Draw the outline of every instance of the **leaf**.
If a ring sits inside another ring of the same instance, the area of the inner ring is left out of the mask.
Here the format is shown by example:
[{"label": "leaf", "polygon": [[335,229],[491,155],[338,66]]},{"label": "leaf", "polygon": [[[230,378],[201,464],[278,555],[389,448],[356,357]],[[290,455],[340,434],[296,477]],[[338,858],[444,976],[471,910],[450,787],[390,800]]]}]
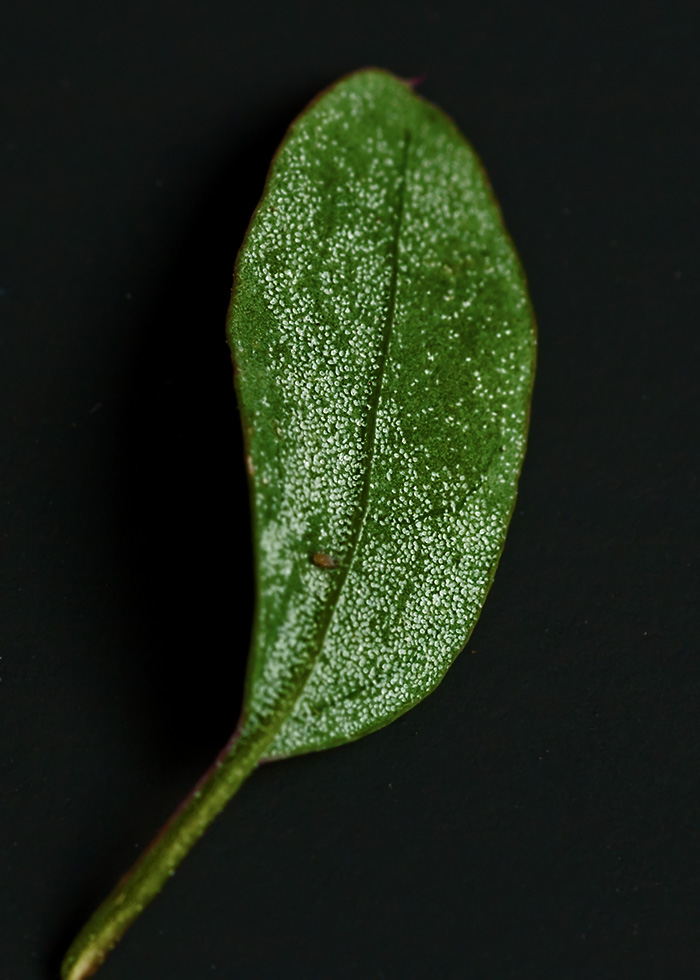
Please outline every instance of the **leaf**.
[{"label": "leaf", "polygon": [[354,739],[388,723],[435,688],[471,632],[495,572],[513,505],[525,443],[535,350],[534,322],[522,272],[480,164],[452,121],[387,71],[368,69],[348,76],[320,95],[292,125],[276,157],[237,261],[228,324],[251,478],[258,601],[242,717],[235,735],[143,855],[92,916],[69,949],[62,968],[63,980],[80,980],[92,974],[260,761],[324,748]]},{"label": "leaf", "polygon": [[244,710],[244,732],[264,730],[272,736],[264,756],[276,758],[324,748],[361,736],[391,721],[434,689],[469,636],[493,577],[513,505],[526,434],[534,352],[533,320],[521,269],[476,156],[448,117],[387,72],[367,69],[343,79],[314,102],[291,127],[277,155],[238,260],[228,323],[251,476],[259,596]]}]

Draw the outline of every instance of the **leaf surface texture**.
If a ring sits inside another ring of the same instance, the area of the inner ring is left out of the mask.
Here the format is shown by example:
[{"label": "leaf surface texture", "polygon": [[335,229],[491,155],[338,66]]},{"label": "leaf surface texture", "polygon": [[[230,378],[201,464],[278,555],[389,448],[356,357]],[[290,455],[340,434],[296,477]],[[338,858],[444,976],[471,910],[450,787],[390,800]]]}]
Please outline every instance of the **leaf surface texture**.
[{"label": "leaf surface texture", "polygon": [[450,119],[391,74],[370,68],[347,77],[322,94],[292,125],[273,162],[264,193],[238,257],[228,323],[251,477],[258,600],[244,707],[243,733],[269,730],[268,759],[340,744],[384,725],[433,690],[466,642],[483,604],[503,546],[524,451],[534,367],[534,323],[522,270],[478,159]]}]

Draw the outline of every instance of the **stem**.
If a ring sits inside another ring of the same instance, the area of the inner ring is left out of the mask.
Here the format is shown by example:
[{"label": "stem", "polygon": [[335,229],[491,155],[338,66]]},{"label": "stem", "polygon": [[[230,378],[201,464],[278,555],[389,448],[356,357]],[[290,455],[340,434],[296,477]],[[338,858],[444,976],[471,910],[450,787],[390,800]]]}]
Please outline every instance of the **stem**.
[{"label": "stem", "polygon": [[93,914],[71,945],[62,964],[61,980],[83,980],[93,974],[129,927],[158,893],[201,835],[243,783],[256,766],[273,737],[275,732],[259,732],[246,738],[234,735],[202,778],[174,813],[136,863]]}]

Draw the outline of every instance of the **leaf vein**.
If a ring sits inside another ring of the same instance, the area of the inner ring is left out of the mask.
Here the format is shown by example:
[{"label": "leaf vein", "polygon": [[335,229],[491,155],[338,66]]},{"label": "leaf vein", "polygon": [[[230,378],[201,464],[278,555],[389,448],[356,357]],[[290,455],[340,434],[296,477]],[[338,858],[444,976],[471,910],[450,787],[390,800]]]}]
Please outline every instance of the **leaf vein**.
[{"label": "leaf vein", "polygon": [[290,692],[290,700],[285,699],[279,724],[280,729],[293,712],[303,692],[305,686],[326,640],[344,586],[359,550],[364,533],[369,504],[380,401],[391,338],[394,326],[398,280],[398,264],[400,239],[403,222],[409,145],[411,141],[411,133],[407,129],[404,141],[398,195],[396,229],[392,245],[391,258],[392,265],[387,309],[381,341],[377,374],[369,404],[365,453],[367,460],[365,478],[354,523],[357,529],[352,547],[345,562],[338,571],[335,588],[329,597],[324,616],[321,620],[312,649],[313,653],[307,666]]}]

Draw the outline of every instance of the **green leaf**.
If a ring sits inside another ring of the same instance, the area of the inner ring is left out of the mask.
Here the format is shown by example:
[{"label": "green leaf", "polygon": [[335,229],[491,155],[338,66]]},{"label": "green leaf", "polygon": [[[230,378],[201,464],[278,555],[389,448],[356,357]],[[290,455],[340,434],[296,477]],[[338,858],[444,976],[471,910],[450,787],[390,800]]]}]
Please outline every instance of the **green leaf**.
[{"label": "green leaf", "polygon": [[391,721],[434,689],[469,636],[493,577],[513,505],[525,441],[534,357],[534,326],[523,274],[478,160],[450,119],[384,70],[364,70],[342,80],[317,99],[291,127],[277,155],[238,261],[228,323],[251,475],[259,596],[245,703],[245,733],[265,729],[272,737],[265,757],[276,758],[328,747],[360,736]]},{"label": "green leaf", "polygon": [[341,744],[383,726],[433,690],[468,639],[493,578],[513,508],[526,434],[535,349],[534,323],[521,268],[478,160],[453,123],[401,80],[373,68],[346,77],[316,99],[292,125],[273,162],[264,193],[237,259],[228,324],[251,478],[258,599],[242,719],[233,738],[132,869],[98,908],[71,946],[62,966],[63,980],[80,980],[92,974],[259,762]]}]

